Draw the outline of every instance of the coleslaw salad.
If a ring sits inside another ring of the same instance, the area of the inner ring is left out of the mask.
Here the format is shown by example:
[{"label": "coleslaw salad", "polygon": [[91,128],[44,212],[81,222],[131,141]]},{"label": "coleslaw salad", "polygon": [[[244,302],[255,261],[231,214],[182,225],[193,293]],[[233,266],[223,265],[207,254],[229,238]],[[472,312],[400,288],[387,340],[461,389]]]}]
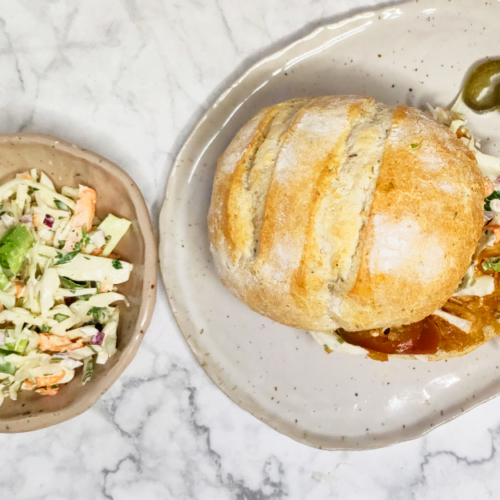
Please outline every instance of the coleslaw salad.
[{"label": "coleslaw salad", "polygon": [[7,396],[15,401],[20,390],[33,390],[43,395],[56,395],[61,385],[74,379],[76,369],[82,368],[82,385],[92,379],[96,364],[104,364],[116,352],[117,334],[120,312],[117,303],[128,304],[124,295],[117,293],[116,285],[128,281],[133,265],[120,259],[113,251],[130,226],[130,221],[109,214],[102,222],[95,217],[96,192],[88,186],[73,187],[65,186],[58,193],[48,175],[33,169],[0,186],[0,405]]}]

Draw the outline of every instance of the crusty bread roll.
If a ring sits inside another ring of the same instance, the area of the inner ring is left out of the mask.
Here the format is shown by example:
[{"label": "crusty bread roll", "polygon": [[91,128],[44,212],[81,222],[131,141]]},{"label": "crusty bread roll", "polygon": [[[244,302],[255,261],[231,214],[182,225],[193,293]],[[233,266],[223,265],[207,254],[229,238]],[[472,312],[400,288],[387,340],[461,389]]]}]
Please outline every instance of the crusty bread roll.
[{"label": "crusty bread roll", "polygon": [[453,294],[470,264],[482,228],[484,187],[475,157],[453,133],[418,110],[404,106],[390,107],[364,96],[328,96],[291,100],[262,110],[239,131],[218,162],[208,222],[213,257],[222,281],[237,297],[254,310],[283,324],[312,331],[331,331],[340,327],[348,331],[364,330],[404,325],[419,321],[434,312]]}]

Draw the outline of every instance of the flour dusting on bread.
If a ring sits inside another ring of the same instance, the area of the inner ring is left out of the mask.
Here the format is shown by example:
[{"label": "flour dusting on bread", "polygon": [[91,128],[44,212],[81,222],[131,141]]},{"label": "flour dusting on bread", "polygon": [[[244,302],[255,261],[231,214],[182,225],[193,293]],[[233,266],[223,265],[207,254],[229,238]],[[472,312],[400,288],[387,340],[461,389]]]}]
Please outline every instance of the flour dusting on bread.
[{"label": "flour dusting on bread", "polygon": [[374,241],[369,257],[370,273],[375,274],[390,274],[400,277],[406,276],[408,267],[414,270],[412,274],[413,279],[425,283],[439,279],[441,274],[446,270],[446,264],[444,252],[438,239],[433,235],[428,235],[424,233],[418,222],[412,219],[404,219],[399,222],[393,223],[383,215],[377,215],[373,218],[374,230]]},{"label": "flour dusting on bread", "polygon": [[448,129],[419,111],[405,106],[388,107],[370,98],[357,96],[328,96],[291,100],[263,110],[239,132],[219,161],[209,217],[209,228],[214,256],[222,280],[231,291],[254,310],[284,324],[313,331],[327,331],[340,327],[352,331],[406,324],[421,320],[438,308],[452,295],[468,267],[482,228],[482,179],[473,153]]}]

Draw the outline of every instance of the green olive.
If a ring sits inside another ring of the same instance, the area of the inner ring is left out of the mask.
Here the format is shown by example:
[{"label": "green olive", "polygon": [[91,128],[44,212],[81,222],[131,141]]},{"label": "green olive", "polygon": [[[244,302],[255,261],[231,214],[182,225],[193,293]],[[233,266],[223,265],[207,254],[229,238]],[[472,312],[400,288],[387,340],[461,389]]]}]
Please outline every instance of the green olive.
[{"label": "green olive", "polygon": [[491,111],[500,106],[500,59],[488,61],[478,66],[471,74],[465,86],[463,93],[463,100],[468,107],[477,112],[484,112]]}]

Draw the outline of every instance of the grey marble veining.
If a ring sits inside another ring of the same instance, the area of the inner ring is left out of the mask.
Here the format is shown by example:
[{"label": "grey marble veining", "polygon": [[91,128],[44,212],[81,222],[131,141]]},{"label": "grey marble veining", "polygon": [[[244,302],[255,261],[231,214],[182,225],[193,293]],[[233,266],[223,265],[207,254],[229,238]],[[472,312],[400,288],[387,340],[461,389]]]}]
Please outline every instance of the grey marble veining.
[{"label": "grey marble veining", "polygon": [[[138,355],[113,388],[90,411],[56,427],[22,435],[0,435],[0,499],[76,500],[236,499],[240,500],[293,499],[393,500],[467,498],[483,499],[499,497],[500,400],[494,400],[420,439],[389,448],[366,452],[327,452],[310,449],[275,432],[230,402],[206,377],[177,330],[161,286],[154,318]],[[168,174],[175,155],[195,123],[224,87],[253,62],[325,21],[331,22],[346,14],[373,7],[377,2],[354,0],[252,0],[84,0],[1,0],[0,11],[0,132],[32,131],[50,133],[104,155],[128,171],[144,194],[156,225]]]}]

